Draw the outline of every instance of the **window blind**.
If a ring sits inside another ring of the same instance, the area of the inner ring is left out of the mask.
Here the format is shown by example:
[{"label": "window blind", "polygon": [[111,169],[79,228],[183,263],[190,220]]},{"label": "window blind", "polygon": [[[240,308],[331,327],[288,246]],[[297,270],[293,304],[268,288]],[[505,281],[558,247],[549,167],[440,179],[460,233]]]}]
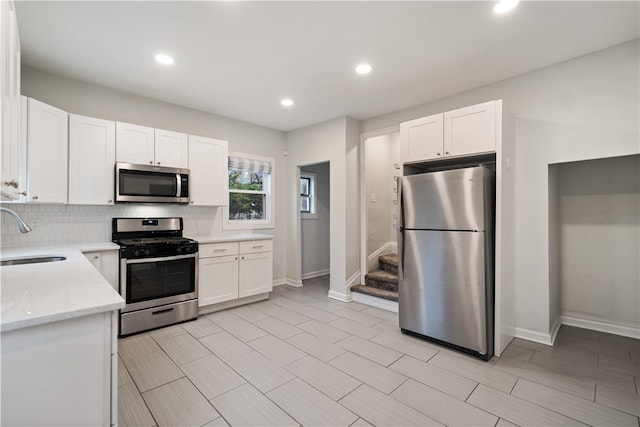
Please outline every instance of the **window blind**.
[{"label": "window blind", "polygon": [[245,158],[233,156],[229,156],[228,161],[228,165],[229,169],[233,170],[246,171],[252,173],[261,173],[270,174],[272,170],[272,166],[271,162],[267,161]]}]

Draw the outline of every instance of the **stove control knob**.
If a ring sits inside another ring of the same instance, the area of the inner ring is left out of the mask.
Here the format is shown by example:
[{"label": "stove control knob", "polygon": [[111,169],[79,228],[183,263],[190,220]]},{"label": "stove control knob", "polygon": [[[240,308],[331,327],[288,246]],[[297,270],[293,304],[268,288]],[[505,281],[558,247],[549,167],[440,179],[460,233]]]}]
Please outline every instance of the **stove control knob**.
[{"label": "stove control knob", "polygon": [[176,251],[178,254],[182,253],[182,248],[180,247],[179,246],[176,250]]},{"label": "stove control knob", "polygon": [[139,252],[140,251],[136,250],[134,252],[133,250],[133,255],[135,256],[139,256]]},{"label": "stove control knob", "polygon": [[190,247],[186,247],[185,246],[184,251],[187,253],[191,252],[191,248]]},{"label": "stove control knob", "polygon": [[144,252],[146,256],[147,254],[147,256],[150,255],[150,252],[147,248]]}]

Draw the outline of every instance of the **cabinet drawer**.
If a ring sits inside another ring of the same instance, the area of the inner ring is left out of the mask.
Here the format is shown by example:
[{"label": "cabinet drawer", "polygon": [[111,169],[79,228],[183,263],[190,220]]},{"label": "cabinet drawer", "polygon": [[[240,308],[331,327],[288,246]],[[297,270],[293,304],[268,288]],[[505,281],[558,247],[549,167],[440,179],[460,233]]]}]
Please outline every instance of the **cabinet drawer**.
[{"label": "cabinet drawer", "polygon": [[199,247],[199,257],[203,258],[234,255],[238,254],[238,242],[231,242],[229,243],[223,243],[201,244]]},{"label": "cabinet drawer", "polygon": [[267,252],[271,252],[273,249],[273,242],[270,240],[260,240],[256,241],[247,241],[239,243],[240,249],[240,253],[245,254],[250,253]]}]

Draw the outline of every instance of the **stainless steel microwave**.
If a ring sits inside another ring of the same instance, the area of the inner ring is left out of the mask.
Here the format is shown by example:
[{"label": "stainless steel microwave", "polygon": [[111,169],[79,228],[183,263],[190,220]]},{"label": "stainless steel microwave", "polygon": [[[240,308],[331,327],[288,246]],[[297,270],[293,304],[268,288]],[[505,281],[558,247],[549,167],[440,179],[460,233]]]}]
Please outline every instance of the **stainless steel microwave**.
[{"label": "stainless steel microwave", "polygon": [[174,168],[159,166],[124,163],[115,163],[115,203],[131,202],[150,203],[189,203],[189,169]]}]

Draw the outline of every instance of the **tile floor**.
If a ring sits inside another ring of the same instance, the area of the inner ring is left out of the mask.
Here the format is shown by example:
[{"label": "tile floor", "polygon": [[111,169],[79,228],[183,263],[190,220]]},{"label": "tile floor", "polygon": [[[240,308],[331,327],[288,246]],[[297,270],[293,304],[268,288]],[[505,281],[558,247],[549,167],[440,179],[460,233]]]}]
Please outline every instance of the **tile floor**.
[{"label": "tile floor", "polygon": [[356,303],[341,303],[327,298],[328,281],[325,277],[304,281],[304,288],[277,287],[269,300],[202,316],[198,320],[122,339],[119,343],[119,426],[282,426],[297,425],[320,426],[424,426],[439,425],[462,426],[555,426],[560,425],[639,426],[640,345],[638,340],[570,327],[562,327],[555,346],[550,347],[518,339],[514,340],[502,357],[483,362],[400,333],[396,314]]}]

